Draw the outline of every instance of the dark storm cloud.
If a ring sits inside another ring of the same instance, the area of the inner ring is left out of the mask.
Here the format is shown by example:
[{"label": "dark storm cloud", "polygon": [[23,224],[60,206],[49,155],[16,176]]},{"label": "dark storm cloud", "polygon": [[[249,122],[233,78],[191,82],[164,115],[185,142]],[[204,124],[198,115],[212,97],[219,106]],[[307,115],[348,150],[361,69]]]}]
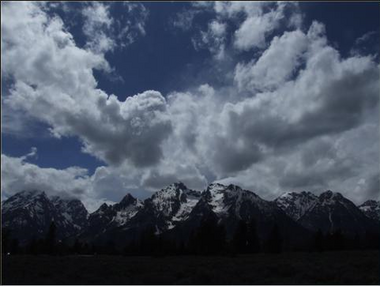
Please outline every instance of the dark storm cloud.
[{"label": "dark storm cloud", "polygon": [[321,189],[329,187],[329,182],[334,179],[338,179],[342,181],[354,174],[354,166],[347,166],[338,160],[331,165],[318,166],[306,168],[302,170],[296,171],[291,171],[283,174],[283,177],[279,180],[279,184],[282,188],[287,189],[299,188],[310,189],[321,191]]},{"label": "dark storm cloud", "polygon": [[253,164],[261,160],[263,156],[260,149],[256,143],[246,142],[242,142],[242,144],[232,139],[235,137],[231,134],[232,137],[226,140],[225,138],[216,138],[213,147],[215,148],[216,152],[214,156],[214,162],[217,168],[220,168],[221,172],[228,174],[236,172],[247,169]]}]

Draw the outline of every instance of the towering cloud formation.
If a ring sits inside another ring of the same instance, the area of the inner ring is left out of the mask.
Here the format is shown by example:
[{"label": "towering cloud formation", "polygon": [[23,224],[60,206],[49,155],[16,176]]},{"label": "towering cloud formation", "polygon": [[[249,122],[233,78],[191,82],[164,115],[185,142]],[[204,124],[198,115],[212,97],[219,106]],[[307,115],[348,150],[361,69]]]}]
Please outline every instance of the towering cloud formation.
[{"label": "towering cloud formation", "polygon": [[160,144],[172,130],[169,116],[166,111],[166,105],[165,98],[158,92],[150,91],[128,98],[123,102],[119,101],[116,96],[107,94],[96,88],[97,83],[93,75],[93,69],[103,69],[108,70],[109,66],[102,54],[92,52],[92,46],[87,50],[79,48],[75,43],[71,34],[64,30],[62,21],[57,17],[50,17],[33,3],[9,3],[4,6],[3,38],[2,36],[4,62],[2,66],[4,74],[10,77],[14,82],[9,95],[3,99],[5,107],[27,112],[30,116],[45,122],[51,126],[51,131],[54,136],[78,135],[84,144],[84,150],[111,164],[118,164],[127,159],[137,166],[144,166],[157,163],[161,156]]},{"label": "towering cloud formation", "polygon": [[[5,3],[2,12],[2,71],[12,86],[3,98],[3,108],[20,112],[48,125],[53,136],[76,136],[83,144],[83,151],[107,163],[108,167],[99,167],[91,178],[80,169],[55,170],[67,174],[61,177],[71,179],[76,184],[66,186],[72,190],[87,189],[84,193],[90,197],[117,199],[127,190],[157,189],[180,179],[190,187],[201,189],[209,182],[216,180],[240,184],[270,198],[286,189],[320,189],[329,187],[359,201],[369,195],[374,196],[373,188],[378,187],[378,180],[373,180],[378,174],[378,116],[379,68],[372,56],[356,54],[349,57],[342,57],[338,50],[329,45],[323,23],[313,22],[310,27],[302,28],[302,17],[296,5],[283,3],[216,3],[206,4],[203,9],[214,12],[206,28],[194,37],[197,47],[207,47],[214,56],[215,65],[227,57],[234,64],[233,79],[226,78],[227,85],[221,86],[202,85],[185,92],[173,92],[165,96],[157,91],[146,91],[121,101],[117,96],[107,94],[98,88],[93,72],[98,69],[106,73],[112,70],[104,55],[120,43],[112,36],[112,18],[108,8],[102,4],[87,7],[82,11],[86,20],[83,30],[89,40],[84,47],[79,47],[59,16],[46,13],[40,5],[33,3]],[[25,188],[27,184],[18,185],[14,183],[22,177],[13,173],[11,163],[2,165],[5,179],[5,190]],[[44,177],[47,171],[20,159],[3,156],[4,161],[20,165],[20,171],[29,168]],[[250,50],[256,51],[250,59],[238,55]],[[191,12],[190,23],[201,12]],[[98,38],[90,36],[99,28]],[[146,34],[142,23],[140,33]]]}]

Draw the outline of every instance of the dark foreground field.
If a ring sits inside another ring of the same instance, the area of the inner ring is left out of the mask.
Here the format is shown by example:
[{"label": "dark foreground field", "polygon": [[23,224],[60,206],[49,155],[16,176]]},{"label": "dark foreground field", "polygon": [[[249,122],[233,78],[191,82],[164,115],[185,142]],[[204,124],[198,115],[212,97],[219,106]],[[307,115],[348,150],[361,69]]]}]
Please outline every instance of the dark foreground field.
[{"label": "dark foreground field", "polygon": [[231,257],[202,257],[198,256],[154,257],[93,256],[67,256],[61,257],[39,256],[15,256],[3,257],[3,284],[375,284],[379,285],[380,281],[379,276],[379,251],[343,251],[341,252],[311,253],[286,253],[275,255],[265,254]]}]

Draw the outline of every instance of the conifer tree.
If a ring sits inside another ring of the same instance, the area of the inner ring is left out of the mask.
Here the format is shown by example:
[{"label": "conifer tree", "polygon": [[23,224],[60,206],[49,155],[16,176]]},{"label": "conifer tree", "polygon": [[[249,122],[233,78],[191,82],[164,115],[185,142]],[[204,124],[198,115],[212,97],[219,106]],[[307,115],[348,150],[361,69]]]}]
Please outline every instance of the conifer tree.
[{"label": "conifer tree", "polygon": [[256,253],[260,251],[260,241],[257,233],[257,229],[256,220],[253,218],[251,218],[248,223],[247,228],[247,253]]},{"label": "conifer tree", "polygon": [[316,251],[321,252],[323,251],[325,247],[324,236],[321,230],[322,229],[318,229],[314,236],[314,247]]},{"label": "conifer tree", "polygon": [[157,239],[155,235],[154,227],[150,226],[143,231],[142,232],[140,236],[139,250],[141,250],[139,252],[144,255],[152,255],[156,249],[157,247]]},{"label": "conifer tree", "polygon": [[247,234],[247,225],[245,221],[241,220],[240,220],[235,230],[232,241],[234,247],[237,252],[238,253],[242,254],[247,252],[248,237]]},{"label": "conifer tree", "polygon": [[11,244],[11,248],[10,252],[13,254],[19,254],[20,250],[19,241],[17,238],[13,238]]},{"label": "conifer tree", "polygon": [[46,249],[48,254],[54,254],[56,243],[56,225],[54,221],[52,221],[49,227],[48,233],[47,233],[45,241],[46,245]]},{"label": "conifer tree", "polygon": [[10,229],[7,228],[3,228],[2,231],[2,253],[6,253],[10,252],[11,237],[11,233]]},{"label": "conifer tree", "polygon": [[203,219],[200,225],[196,231],[194,237],[190,240],[192,240],[192,244],[191,248],[193,248],[197,254],[205,255],[220,254],[224,250],[225,246],[225,239],[226,235],[224,225],[218,225],[216,217],[210,215]]},{"label": "conifer tree", "polygon": [[345,247],[345,238],[343,234],[341,229],[336,229],[338,230],[334,231],[331,237],[332,241],[332,249],[335,250],[343,250]]},{"label": "conifer tree", "polygon": [[282,250],[282,240],[279,228],[277,224],[278,223],[275,223],[268,237],[266,245],[267,251],[270,253],[280,253]]},{"label": "conifer tree", "polygon": [[79,240],[80,239],[76,238],[73,246],[73,250],[74,254],[81,254],[82,252],[82,245]]}]

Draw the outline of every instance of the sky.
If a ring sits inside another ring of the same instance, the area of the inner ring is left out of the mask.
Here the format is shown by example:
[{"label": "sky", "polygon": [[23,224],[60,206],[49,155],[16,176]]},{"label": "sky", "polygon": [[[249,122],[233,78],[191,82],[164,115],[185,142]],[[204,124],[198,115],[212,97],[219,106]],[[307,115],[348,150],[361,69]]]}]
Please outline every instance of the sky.
[{"label": "sky", "polygon": [[379,28],[380,9],[378,3],[240,2],[1,2],[2,142],[2,200],[21,190],[40,189],[51,195],[80,198],[91,212],[104,202],[118,202],[127,192],[142,199],[177,180],[196,190],[203,190],[212,182],[236,184],[270,200],[288,191],[310,191],[317,194],[328,189],[341,193],[358,204],[368,199],[379,199],[379,93],[380,89],[379,60],[380,33]]}]

